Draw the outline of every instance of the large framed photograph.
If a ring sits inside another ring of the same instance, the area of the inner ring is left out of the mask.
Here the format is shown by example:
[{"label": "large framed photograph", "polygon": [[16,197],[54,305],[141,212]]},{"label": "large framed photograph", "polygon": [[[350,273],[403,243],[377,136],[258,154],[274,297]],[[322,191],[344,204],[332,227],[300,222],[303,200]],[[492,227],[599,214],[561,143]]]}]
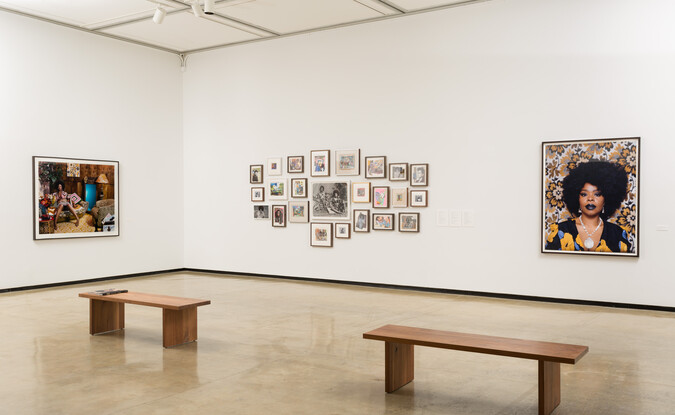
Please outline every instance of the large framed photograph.
[{"label": "large framed photograph", "polygon": [[373,213],[372,224],[372,230],[386,230],[393,231],[395,226],[395,214],[391,213]]},{"label": "large framed photograph", "polygon": [[386,156],[374,156],[370,157],[365,157],[365,178],[371,179],[386,178]]},{"label": "large framed photograph", "polygon": [[350,199],[349,197],[350,181],[336,181],[334,182],[312,182],[312,219],[335,220],[350,220]]},{"label": "large framed photograph", "polygon": [[254,202],[260,202],[264,201],[264,187],[252,187],[251,190],[251,201]]},{"label": "large framed photograph", "polygon": [[408,208],[408,188],[391,188],[391,208]]},{"label": "large framed photograph", "polygon": [[352,182],[352,203],[370,203],[371,197],[370,198],[371,190],[371,182]]},{"label": "large framed photograph", "polygon": [[356,149],[356,150],[335,150],[336,175],[341,176],[356,176],[360,175],[360,150]]},{"label": "large framed photograph", "polygon": [[268,220],[269,218],[269,206],[265,205],[254,205],[253,208],[253,215],[254,219],[259,220]]},{"label": "large framed photograph", "polygon": [[274,179],[269,181],[269,200],[287,200],[288,198],[287,179]]},{"label": "large framed photograph", "polygon": [[305,223],[309,222],[309,201],[292,201],[288,203],[288,222],[293,223]]},{"label": "large framed photograph", "polygon": [[282,158],[278,157],[274,158],[268,158],[267,161],[267,174],[270,176],[281,176],[282,174]]},{"label": "large framed photograph", "polygon": [[113,161],[35,156],[33,156],[33,240],[115,236],[119,236],[119,162]]},{"label": "large framed photograph", "polygon": [[399,232],[419,232],[419,221],[420,217],[419,213],[399,213]]},{"label": "large framed photograph", "polygon": [[410,186],[428,186],[428,173],[429,167],[427,163],[422,164],[410,164]]},{"label": "large framed photograph", "polygon": [[297,179],[291,179],[291,198],[308,198],[307,191],[307,179],[303,178]]},{"label": "large framed photograph", "polygon": [[310,225],[310,246],[317,247],[333,247],[333,232],[332,223],[316,223],[312,222]]},{"label": "large framed photograph", "polygon": [[373,200],[372,204],[373,208],[389,208],[390,203],[389,194],[389,186],[373,186]]},{"label": "large framed photograph", "polygon": [[311,166],[311,170],[310,174],[315,177],[330,176],[330,150],[314,150],[310,152]]},{"label": "large framed photograph", "polygon": [[637,257],[639,253],[639,186],[640,138],[617,138],[551,142],[542,142],[542,224],[541,249],[543,253],[606,255]]},{"label": "large framed photograph", "polygon": [[286,227],[286,205],[272,205],[272,227]]},{"label": "large framed photograph", "polygon": [[354,209],[353,228],[355,232],[361,232],[365,233],[370,231],[370,209]]},{"label": "large framed photograph", "polygon": [[287,173],[304,173],[304,156],[289,156],[287,159]]},{"label": "large framed photograph", "polygon": [[394,181],[408,181],[408,163],[389,163],[389,180]]},{"label": "large framed photograph", "polygon": [[253,184],[262,184],[263,182],[263,165],[250,165],[250,183]]},{"label": "large framed photograph", "polygon": [[410,190],[410,207],[428,207],[428,190]]}]

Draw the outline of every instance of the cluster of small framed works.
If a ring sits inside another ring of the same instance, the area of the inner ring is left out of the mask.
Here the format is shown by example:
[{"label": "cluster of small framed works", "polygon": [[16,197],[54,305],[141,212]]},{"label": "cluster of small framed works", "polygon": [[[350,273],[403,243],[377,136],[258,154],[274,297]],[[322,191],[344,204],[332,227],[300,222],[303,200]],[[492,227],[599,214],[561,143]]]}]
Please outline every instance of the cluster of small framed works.
[{"label": "cluster of small framed works", "polygon": [[[399,212],[397,225],[397,214],[390,212],[379,213],[379,209],[428,207],[428,191],[414,188],[428,185],[428,164],[396,163],[387,164],[387,156],[368,156],[363,158],[364,169],[361,168],[361,150],[311,150],[308,161],[309,165],[305,169],[305,155],[287,156],[285,164],[282,157],[267,158],[266,164],[250,165],[250,178],[251,188],[251,201],[260,203],[268,200],[273,202],[288,201],[284,204],[263,205],[254,203],[254,219],[271,219],[272,227],[286,227],[287,223],[310,223],[310,246],[333,247],[333,239],[350,239],[352,233],[365,233],[371,230],[398,230],[402,232],[419,232],[420,213],[416,212]],[[335,176],[361,176],[367,180],[316,180],[303,177],[284,177],[283,169],[288,175],[308,173],[313,178],[330,177],[332,172]],[[411,187],[380,185],[369,180],[387,179],[394,183],[407,184]],[[368,204],[374,209],[352,209],[352,204]]]}]

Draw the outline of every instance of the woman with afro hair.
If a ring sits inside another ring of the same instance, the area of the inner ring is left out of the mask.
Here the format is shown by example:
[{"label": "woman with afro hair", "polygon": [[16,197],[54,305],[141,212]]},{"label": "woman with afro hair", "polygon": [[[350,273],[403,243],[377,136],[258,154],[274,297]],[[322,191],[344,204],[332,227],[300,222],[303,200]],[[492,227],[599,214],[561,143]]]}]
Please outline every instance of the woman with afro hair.
[{"label": "woman with afro hair", "polygon": [[573,218],[551,226],[551,232],[547,238],[545,250],[609,252],[631,252],[632,248],[626,231],[619,226],[607,221],[619,208],[627,193],[628,178],[624,170],[616,164],[606,161],[592,160],[588,162],[580,164],[563,179],[563,201]]}]

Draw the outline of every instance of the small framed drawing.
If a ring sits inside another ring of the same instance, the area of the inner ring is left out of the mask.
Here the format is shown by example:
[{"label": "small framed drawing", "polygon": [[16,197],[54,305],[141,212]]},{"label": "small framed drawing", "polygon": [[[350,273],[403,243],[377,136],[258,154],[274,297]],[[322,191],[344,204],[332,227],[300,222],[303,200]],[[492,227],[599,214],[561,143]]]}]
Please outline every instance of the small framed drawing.
[{"label": "small framed drawing", "polygon": [[310,152],[311,164],[311,176],[319,177],[322,176],[330,176],[330,150],[314,150]]},{"label": "small framed drawing", "polygon": [[309,201],[292,201],[288,203],[288,222],[293,223],[307,223],[309,220]]},{"label": "small framed drawing", "polygon": [[265,205],[254,205],[253,207],[254,215],[253,213],[254,219],[260,220],[261,219],[265,220],[269,219],[269,206]]},{"label": "small framed drawing", "polygon": [[291,179],[291,198],[308,198],[307,191],[307,179],[303,178],[301,179]]},{"label": "small framed drawing", "polygon": [[372,204],[373,208],[389,208],[389,186],[373,186],[373,200]]},{"label": "small framed drawing", "polygon": [[335,150],[336,169],[336,175],[352,176],[356,176],[360,175],[360,150],[356,149],[356,150]]},{"label": "small framed drawing", "polygon": [[263,165],[250,165],[250,183],[253,184],[262,184],[263,182]]},{"label": "small framed drawing", "polygon": [[252,187],[251,190],[251,201],[254,202],[260,202],[264,201],[264,187]]},{"label": "small framed drawing", "polygon": [[313,220],[317,219],[324,220],[350,220],[350,200],[349,196],[350,186],[350,181],[328,182],[314,181],[312,184],[312,203],[311,216]]},{"label": "small framed drawing", "polygon": [[399,213],[399,232],[419,232],[419,213]]},{"label": "small framed drawing", "polygon": [[286,205],[272,205],[272,227],[286,227]]},{"label": "small framed drawing", "polygon": [[394,181],[408,181],[408,163],[389,163],[389,180]]},{"label": "small framed drawing", "polygon": [[332,247],[333,245],[332,223],[319,223],[311,222],[310,225],[310,246],[317,247]]},{"label": "small framed drawing", "polygon": [[269,176],[278,176],[282,175],[282,158],[268,158],[267,161],[267,171]]},{"label": "small framed drawing", "polygon": [[374,230],[387,230],[394,231],[395,214],[391,213],[392,214],[386,213],[388,214],[382,213],[373,213],[373,217],[372,228]]},{"label": "small framed drawing", "polygon": [[365,157],[365,178],[372,179],[382,178],[386,178],[386,156],[373,156],[371,157]]},{"label": "small framed drawing", "polygon": [[354,232],[370,232],[370,209],[354,209],[354,213],[353,226]]},{"label": "small framed drawing", "polygon": [[410,190],[410,207],[428,207],[428,190]]},{"label": "small framed drawing", "polygon": [[287,159],[287,173],[304,173],[304,156],[289,156]]},{"label": "small framed drawing", "polygon": [[428,186],[428,164],[410,164],[410,186]]},{"label": "small framed drawing", "polygon": [[344,239],[349,239],[351,236],[351,228],[350,223],[336,223],[335,226],[335,238]]},{"label": "small framed drawing", "polygon": [[269,186],[269,200],[287,200],[287,179],[275,179],[270,181]]},{"label": "small framed drawing", "polygon": [[392,208],[404,208],[408,207],[408,188],[391,188],[391,204]]},{"label": "small framed drawing", "polygon": [[352,203],[370,203],[371,186],[370,182],[353,182],[352,185]]}]

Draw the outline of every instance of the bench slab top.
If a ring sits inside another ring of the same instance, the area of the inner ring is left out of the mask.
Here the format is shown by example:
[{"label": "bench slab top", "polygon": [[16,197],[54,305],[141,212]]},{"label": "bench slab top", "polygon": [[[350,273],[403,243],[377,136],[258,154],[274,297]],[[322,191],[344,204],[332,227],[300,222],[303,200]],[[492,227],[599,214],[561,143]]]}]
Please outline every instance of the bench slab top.
[{"label": "bench slab top", "polygon": [[175,310],[181,310],[194,307],[211,304],[210,300],[195,299],[162,295],[133,292],[126,293],[113,294],[104,296],[88,293],[80,293],[79,297],[89,298],[89,299],[105,301],[125,303],[141,305],[157,307]]},{"label": "bench slab top", "polygon": [[584,356],[590,349],[586,346],[527,340],[445,331],[394,325],[387,325],[365,333],[362,338],[391,342],[457,350],[538,360],[570,364],[574,364]]}]

